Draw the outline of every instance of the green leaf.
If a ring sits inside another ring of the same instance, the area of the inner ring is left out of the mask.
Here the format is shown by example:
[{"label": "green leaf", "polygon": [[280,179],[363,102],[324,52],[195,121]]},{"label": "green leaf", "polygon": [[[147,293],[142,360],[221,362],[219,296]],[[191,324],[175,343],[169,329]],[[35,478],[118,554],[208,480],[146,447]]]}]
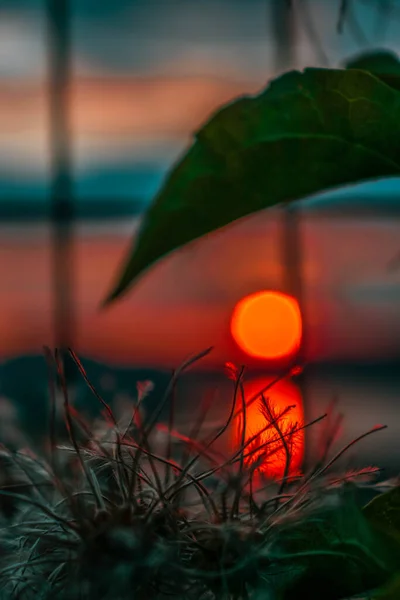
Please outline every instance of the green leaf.
[{"label": "green leaf", "polygon": [[363,508],[363,512],[369,523],[373,524],[377,528],[395,540],[398,545],[399,564],[400,562],[400,485],[379,495],[372,500]]},{"label": "green leaf", "polygon": [[386,50],[381,50],[362,53],[354,58],[349,60],[345,64],[346,69],[358,69],[367,71],[373,74],[388,85],[400,91],[400,61],[398,57],[394,52]]},{"label": "green leaf", "polygon": [[287,565],[292,568],[302,566],[303,570],[297,578],[283,585],[283,600],[296,600],[303,597],[309,600],[337,600],[364,593],[382,586],[395,573],[397,562],[392,560],[391,548],[387,546],[385,537],[371,525],[357,504],[353,495],[347,492],[338,506],[320,514],[317,518],[306,518],[301,522],[295,523],[279,533],[279,546],[283,556],[288,555]]},{"label": "green leaf", "polygon": [[247,215],[282,202],[290,202],[329,188],[368,179],[400,175],[400,93],[367,72],[356,70],[307,69],[303,72],[290,72],[276,79],[260,95],[240,98],[217,112],[196,135],[192,146],[172,170],[145,217],[138,235],[114,287],[104,304],[123,294],[152,264],[175,249]]},{"label": "green leaf", "polygon": [[374,596],[373,595],[373,600],[399,600],[400,596],[400,573],[398,573],[392,578],[391,578],[388,584],[376,592]]},{"label": "green leaf", "polygon": [[380,534],[387,550],[393,558],[393,567],[397,573],[392,577],[386,585],[373,595],[373,600],[398,600],[400,597],[400,486],[397,486],[384,493],[380,494],[368,503],[363,509],[364,516],[370,525],[376,532]]}]

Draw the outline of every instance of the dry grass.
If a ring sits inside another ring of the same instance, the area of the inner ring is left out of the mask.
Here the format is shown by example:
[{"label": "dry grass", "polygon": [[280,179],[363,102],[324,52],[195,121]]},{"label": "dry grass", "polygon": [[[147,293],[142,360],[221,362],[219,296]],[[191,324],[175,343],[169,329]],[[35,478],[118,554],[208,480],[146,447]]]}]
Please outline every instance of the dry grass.
[{"label": "dry grass", "polygon": [[[46,456],[40,458],[27,451],[2,450],[1,458],[8,475],[0,491],[3,502],[3,520],[0,532],[0,599],[117,600],[160,600],[164,598],[236,600],[289,598],[291,589],[307,570],[308,560],[316,556],[325,560],[345,560],[359,570],[372,572],[385,570],[368,548],[369,541],[361,535],[357,548],[332,542],[331,529],[321,525],[322,515],[334,509],[336,514],[346,515],[346,529],[356,526],[359,515],[355,507],[349,520],[347,494],[349,482],[370,483],[378,471],[375,467],[340,475],[330,471],[348,447],[382,427],[372,429],[330,459],[329,452],[340,423],[332,405],[326,414],[313,423],[282,428],[280,421],[290,406],[278,415],[263,389],[256,399],[265,418],[265,430],[274,431],[261,446],[255,437],[245,441],[246,405],[243,382],[245,371],[228,365],[228,375],[232,379],[233,395],[230,413],[225,424],[206,437],[201,433],[208,406],[201,407],[190,434],[186,437],[175,430],[174,405],[170,401],[180,374],[209,353],[209,349],[184,363],[174,374],[163,398],[153,415],[143,421],[141,409],[151,388],[150,384],[138,386],[138,396],[130,417],[121,424],[89,380],[79,359],[71,349],[71,355],[87,384],[103,407],[103,423],[94,429],[71,404],[59,354],[45,348],[49,368],[50,412],[49,448]],[[291,453],[296,433],[319,422],[323,425],[321,450],[312,469],[295,477],[289,476]],[[228,457],[222,457],[217,449],[218,441],[228,431],[237,415],[242,416],[242,446]],[[287,459],[281,481],[271,480],[259,467],[266,456],[283,449]],[[69,440],[65,445],[56,440],[56,404],[57,384],[61,387],[64,400],[63,409]],[[155,431],[162,431],[166,439],[162,453],[153,447]],[[157,423],[166,403],[172,404],[168,426]],[[254,478],[258,471],[261,484],[255,489]],[[305,542],[312,536],[316,547]]]}]

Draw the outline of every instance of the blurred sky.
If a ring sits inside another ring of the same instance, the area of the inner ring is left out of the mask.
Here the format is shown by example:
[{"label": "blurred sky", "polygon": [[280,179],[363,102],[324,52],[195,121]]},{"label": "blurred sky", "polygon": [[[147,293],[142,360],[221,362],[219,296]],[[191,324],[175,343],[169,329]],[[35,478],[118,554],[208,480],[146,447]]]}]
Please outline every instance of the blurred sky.
[{"label": "blurred sky", "polygon": [[[276,71],[268,0],[71,0],[72,9],[74,77],[71,92],[71,115],[77,195],[81,197],[123,197],[128,202],[151,198],[158,187],[166,170],[187,144],[193,131],[221,104],[240,94],[258,91]],[[45,195],[49,163],[46,90],[47,50],[45,3],[38,0],[3,0],[0,4],[0,198],[28,196],[37,198]],[[309,14],[320,42],[320,48],[310,35],[310,21],[299,11],[296,29],[294,67],[325,64],[338,65],[342,59],[371,45],[386,45],[394,49],[398,46],[398,20],[395,12],[381,24],[373,2],[355,2],[355,14],[362,32],[354,28],[351,20],[341,36],[336,30],[339,1],[334,0],[309,0]]]},{"label": "blurred sky", "polygon": [[[73,77],[71,89],[71,116],[76,204],[92,216],[116,212],[136,214],[146,206],[162,182],[165,173],[188,144],[192,134],[218,106],[241,94],[257,92],[276,72],[267,0],[74,0],[73,5]],[[169,258],[120,304],[101,315],[97,309],[127,248],[138,220],[120,221],[112,226],[78,226],[76,234],[76,291],[79,328],[75,348],[97,359],[174,365],[187,354],[217,343],[219,350],[212,360],[240,359],[229,338],[229,312],[242,295],[264,287],[282,287],[282,259],[277,220],[266,212]],[[53,344],[50,230],[47,224],[10,223],[10,218],[23,222],[36,211],[46,215],[49,168],[46,24],[43,1],[0,0],[0,218],[0,306],[3,317],[0,321],[0,359],[28,352],[40,352],[43,343]],[[387,263],[398,251],[398,220],[383,214],[382,199],[391,196],[392,210],[399,206],[399,181],[389,181],[361,192],[364,202],[369,189],[373,210],[367,221],[347,220],[306,225],[304,281],[308,297],[307,315],[314,328],[309,344],[310,358],[360,360],[398,356],[400,335],[398,318],[400,271],[388,272]],[[375,45],[398,49],[399,3],[389,19],[381,21],[373,1],[355,1],[356,17],[339,36],[336,26],[339,1],[333,0],[310,0],[308,4],[320,45],[310,38],[310,20],[299,14],[293,67],[337,65],[346,57]],[[342,196],[348,204],[360,197],[360,187],[351,197]]]}]

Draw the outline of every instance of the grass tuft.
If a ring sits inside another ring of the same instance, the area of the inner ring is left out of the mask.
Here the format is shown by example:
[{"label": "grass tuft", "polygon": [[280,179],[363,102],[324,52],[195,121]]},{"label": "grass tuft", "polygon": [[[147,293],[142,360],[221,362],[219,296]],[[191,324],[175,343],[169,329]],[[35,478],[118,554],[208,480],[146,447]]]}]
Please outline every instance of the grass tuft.
[{"label": "grass tuft", "polygon": [[[102,422],[93,427],[72,405],[59,354],[44,348],[49,371],[50,423],[48,450],[44,456],[3,448],[0,454],[3,477],[0,489],[0,599],[41,600],[160,600],[170,598],[205,600],[290,599],[293,587],[299,590],[316,557],[320,574],[327,560],[351,564],[351,577],[360,586],[374,587],[374,574],[386,571],[374,552],[357,508],[348,500],[357,482],[373,485],[379,470],[373,467],[341,474],[332,471],[340,457],[356,442],[382,428],[370,430],[330,458],[331,447],[338,434],[342,418],[334,414],[334,405],[315,422],[284,427],[280,423],[289,408],[278,414],[263,389],[250,402],[257,402],[271,436],[262,439],[259,433],[246,441],[246,413],[249,403],[244,396],[244,370],[227,364],[227,374],[233,383],[232,405],[226,422],[211,434],[202,433],[211,399],[207,398],[188,436],[175,430],[174,391],[180,374],[209,353],[210,348],[185,362],[173,375],[167,390],[155,413],[143,420],[142,406],[152,385],[148,382],[138,386],[138,397],[131,414],[122,424],[89,380],[81,362],[73,351],[69,352],[84,380],[103,408]],[[305,473],[290,475],[291,456],[298,431],[320,423],[324,425],[319,452],[314,465]],[[239,418],[242,428],[241,445],[228,456],[222,455],[217,444]],[[285,466],[281,480],[272,479],[261,465],[275,452],[285,452]],[[56,437],[57,388],[62,390],[64,418],[69,439],[62,444]],[[171,408],[168,424],[159,423],[160,414],[168,402]],[[167,438],[161,453],[154,440],[160,433]],[[357,538],[350,540],[342,533],[352,536],[357,525]]]}]

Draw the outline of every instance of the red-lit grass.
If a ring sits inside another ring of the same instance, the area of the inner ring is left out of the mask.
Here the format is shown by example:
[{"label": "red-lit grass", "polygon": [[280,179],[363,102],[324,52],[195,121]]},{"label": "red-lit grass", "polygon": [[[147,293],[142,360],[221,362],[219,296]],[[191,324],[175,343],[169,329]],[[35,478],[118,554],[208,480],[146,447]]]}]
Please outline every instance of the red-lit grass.
[{"label": "red-lit grass", "polygon": [[[328,493],[346,481],[374,476],[376,468],[328,478],[327,472],[340,455],[318,464],[307,474],[291,477],[287,468],[280,481],[271,480],[266,471],[261,474],[266,489],[253,492],[252,481],[262,453],[273,451],[278,441],[264,438],[252,448],[258,435],[246,439],[246,404],[244,390],[244,369],[229,368],[233,384],[233,398],[229,416],[222,426],[205,436],[200,429],[208,406],[202,406],[188,436],[175,430],[174,402],[168,426],[164,431],[170,439],[165,454],[153,444],[160,412],[172,396],[179,374],[208,353],[210,349],[184,363],[175,373],[163,398],[154,413],[145,422],[140,415],[141,396],[133,407],[126,426],[122,426],[88,379],[83,366],[71,350],[71,355],[88,385],[104,408],[104,428],[96,433],[71,404],[59,356],[47,350],[48,365],[56,374],[64,396],[64,414],[70,439],[68,445],[56,444],[54,432],[55,410],[54,386],[50,386],[51,398],[51,446],[48,459],[35,457],[31,454],[4,451],[4,457],[25,476],[23,493],[0,490],[0,494],[15,500],[18,514],[10,527],[0,528],[0,587],[3,599],[68,600],[84,596],[88,600],[127,600],[134,597],[140,600],[160,600],[167,595],[176,599],[245,600],[268,587],[274,595],[281,595],[282,580],[276,577],[277,570],[287,569],[288,561],[295,561],[297,554],[282,550],[281,535],[283,528],[306,523],[322,510]],[[267,422],[265,429],[274,428],[284,447],[288,465],[292,451],[291,436],[324,418],[284,430],[279,424],[287,409],[276,415],[265,393],[260,395],[260,407]],[[215,442],[230,430],[238,414],[242,414],[241,444],[225,459],[215,448]],[[352,548],[338,552],[325,540],[317,555],[329,560],[333,557],[356,561],[361,570],[366,565],[353,557]],[[315,556],[303,538],[298,557]],[[293,534],[299,545],[297,529]],[[327,439],[333,438],[329,427]]]},{"label": "red-lit grass", "polygon": [[[253,453],[248,460],[249,465],[257,461],[259,465],[257,471],[261,471],[272,478],[281,478],[285,476],[298,474],[304,457],[304,415],[302,398],[299,389],[290,381],[282,379],[274,384],[267,394],[260,393],[274,380],[265,378],[259,378],[247,383],[243,388],[246,404],[246,422],[245,441],[253,438],[252,447]],[[234,446],[240,446],[240,438],[243,425],[243,415],[238,415],[233,437]],[[268,444],[268,452],[264,452],[256,448]],[[259,393],[258,401],[249,404],[249,400]],[[288,455],[290,459],[288,464]]]}]

